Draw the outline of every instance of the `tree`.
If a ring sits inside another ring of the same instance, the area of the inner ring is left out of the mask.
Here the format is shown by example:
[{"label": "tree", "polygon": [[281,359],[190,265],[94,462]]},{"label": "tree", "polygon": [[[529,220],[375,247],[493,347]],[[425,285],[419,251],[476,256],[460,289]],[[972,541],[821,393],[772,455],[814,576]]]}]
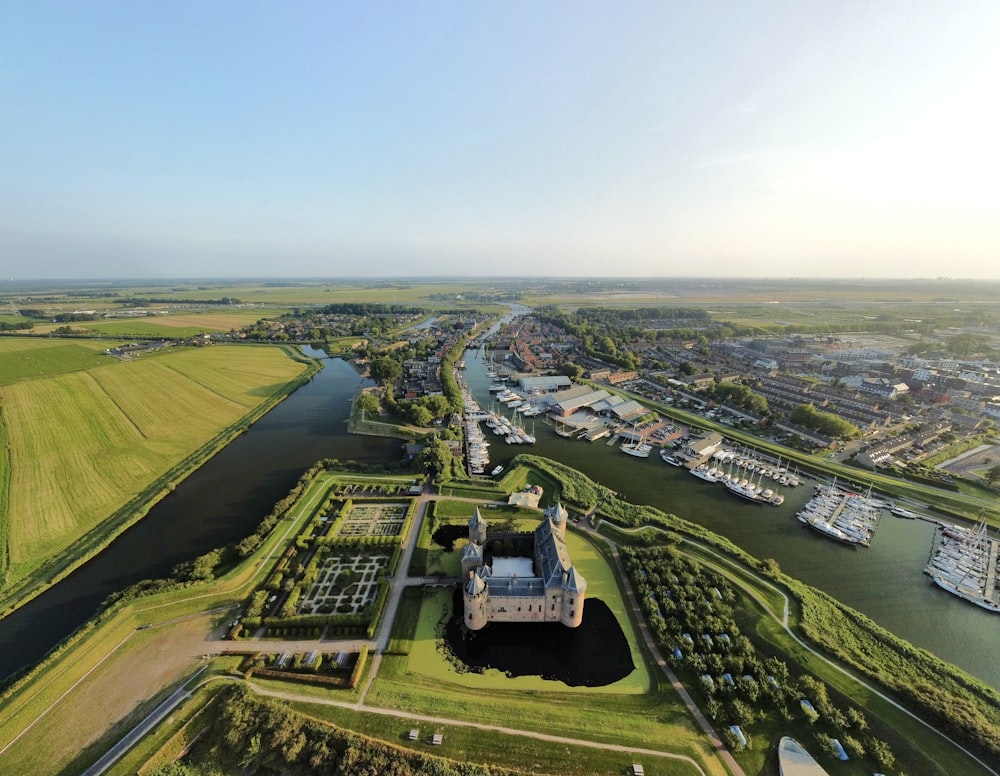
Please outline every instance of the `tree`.
[{"label": "tree", "polygon": [[372,360],[369,369],[371,377],[378,382],[387,386],[393,386],[400,376],[402,372],[402,367],[396,360],[389,356],[378,356]]},{"label": "tree", "polygon": [[583,367],[576,363],[567,361],[560,365],[557,372],[574,380],[582,376],[584,371]]},{"label": "tree", "polygon": [[996,464],[991,467],[985,472],[984,476],[988,484],[993,488],[1000,480],[1000,464]]},{"label": "tree", "polygon": [[440,438],[436,438],[426,443],[420,454],[420,465],[432,478],[438,478],[450,468],[453,458],[450,448]]},{"label": "tree", "polygon": [[378,414],[379,408],[379,402],[378,398],[374,393],[366,392],[360,395],[358,399],[358,406],[363,413],[370,416]]}]

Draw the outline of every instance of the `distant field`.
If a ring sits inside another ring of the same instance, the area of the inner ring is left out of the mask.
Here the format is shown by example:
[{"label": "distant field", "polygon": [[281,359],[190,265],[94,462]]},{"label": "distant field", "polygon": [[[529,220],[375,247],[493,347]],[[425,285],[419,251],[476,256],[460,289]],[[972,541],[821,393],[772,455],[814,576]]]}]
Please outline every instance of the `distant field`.
[{"label": "distant field", "polygon": [[112,363],[113,359],[103,354],[103,350],[115,344],[110,342],[72,341],[9,336],[0,338],[0,386],[21,380],[35,378],[88,369]]},{"label": "distant field", "polygon": [[[73,322],[69,324],[73,329],[95,334],[128,337],[164,337],[168,338],[187,337],[209,332],[226,332],[244,327],[264,318],[276,317],[288,311],[287,307],[269,307],[263,308],[203,312],[185,311],[180,313],[145,317]],[[67,324],[55,323],[41,323],[34,326],[32,333],[45,334]]]},{"label": "distant field", "polygon": [[276,348],[217,346],[200,349],[185,349],[36,380],[21,381],[0,387],[0,403],[9,459],[6,522],[13,576],[63,549],[221,431],[245,415],[305,369]]}]

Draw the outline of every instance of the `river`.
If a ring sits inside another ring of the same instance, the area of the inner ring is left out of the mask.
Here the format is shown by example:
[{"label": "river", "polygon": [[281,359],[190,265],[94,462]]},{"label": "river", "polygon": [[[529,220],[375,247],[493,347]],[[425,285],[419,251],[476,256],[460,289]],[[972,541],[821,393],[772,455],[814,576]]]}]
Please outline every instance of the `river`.
[{"label": "river", "polygon": [[[1000,662],[996,656],[1000,617],[962,601],[935,587],[923,572],[935,526],[922,521],[893,518],[885,510],[870,548],[852,548],[824,538],[798,523],[794,515],[812,493],[811,481],[795,489],[782,489],[787,499],[781,507],[755,505],[730,495],[721,485],[707,483],[663,462],[656,454],[645,460],[629,456],[606,444],[607,439],[588,442],[558,437],[552,428],[539,422],[533,424],[537,442],[533,447],[507,446],[492,436],[490,466],[506,463],[521,451],[556,459],[609,486],[631,502],[648,504],[703,526],[726,537],[758,558],[775,558],[785,572],[824,591],[865,614],[890,631],[960,667],[1000,690]],[[489,379],[478,352],[467,351],[464,377],[473,394],[485,409],[490,407]],[[531,431],[532,420],[524,421]]]},{"label": "river", "polygon": [[[34,663],[95,614],[104,598],[142,580],[167,576],[176,564],[247,536],[311,465],[324,457],[380,463],[400,457],[400,440],[350,435],[346,430],[351,398],[364,382],[352,366],[340,359],[326,359],[322,370],[191,475],[137,523],[100,554],[32,601],[0,620],[0,679]],[[307,355],[321,357],[324,352],[305,347]]]}]

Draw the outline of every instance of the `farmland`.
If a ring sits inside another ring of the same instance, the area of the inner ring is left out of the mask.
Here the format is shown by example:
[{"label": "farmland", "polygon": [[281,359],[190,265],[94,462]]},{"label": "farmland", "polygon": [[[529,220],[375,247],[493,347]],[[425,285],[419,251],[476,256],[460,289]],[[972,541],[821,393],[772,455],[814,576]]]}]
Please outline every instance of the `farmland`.
[{"label": "farmland", "polygon": [[53,340],[24,337],[0,337],[0,386],[22,380],[87,369],[113,363],[111,358],[103,354],[104,350],[114,343],[104,342]]},{"label": "farmland", "polygon": [[33,379],[22,379],[0,387],[6,459],[4,463],[6,506],[3,516],[9,548],[7,583],[16,581],[45,560],[66,549],[161,476],[281,390],[305,369],[276,348],[222,346],[200,349],[178,349],[128,362],[113,362],[85,369],[87,348],[76,344],[35,349],[43,363],[56,364],[61,348],[72,347],[78,370]]}]

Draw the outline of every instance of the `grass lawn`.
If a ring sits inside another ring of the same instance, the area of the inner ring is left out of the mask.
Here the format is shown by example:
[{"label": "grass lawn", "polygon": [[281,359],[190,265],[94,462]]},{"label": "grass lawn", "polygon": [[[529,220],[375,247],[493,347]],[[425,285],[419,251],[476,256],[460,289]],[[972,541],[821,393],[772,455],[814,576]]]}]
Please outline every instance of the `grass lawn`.
[{"label": "grass lawn", "polygon": [[176,465],[277,392],[306,368],[289,358],[279,348],[216,346],[202,349],[178,349],[128,362],[112,362],[102,366],[0,386],[0,405],[8,459],[5,520],[9,546],[12,582],[52,555],[62,551]]},{"label": "grass lawn", "polygon": [[90,369],[114,364],[112,357],[104,355],[103,351],[116,343],[105,341],[71,341],[58,339],[54,340],[30,337],[0,337],[0,387],[19,381]]},{"label": "grass lawn", "polygon": [[[617,776],[630,771],[632,763],[641,762],[648,776],[693,776],[699,772],[690,763],[645,754],[635,755],[624,752],[608,751],[475,728],[388,717],[383,715],[295,701],[291,705],[312,717],[409,749],[462,762],[477,762],[523,770],[532,773],[559,774],[566,776]],[[485,708],[474,720],[486,723],[492,722],[493,712]],[[444,735],[441,746],[431,746],[428,739],[436,733]],[[409,742],[408,734],[415,727],[421,732],[418,742]],[[661,749],[654,741],[639,746],[650,749]]]}]

